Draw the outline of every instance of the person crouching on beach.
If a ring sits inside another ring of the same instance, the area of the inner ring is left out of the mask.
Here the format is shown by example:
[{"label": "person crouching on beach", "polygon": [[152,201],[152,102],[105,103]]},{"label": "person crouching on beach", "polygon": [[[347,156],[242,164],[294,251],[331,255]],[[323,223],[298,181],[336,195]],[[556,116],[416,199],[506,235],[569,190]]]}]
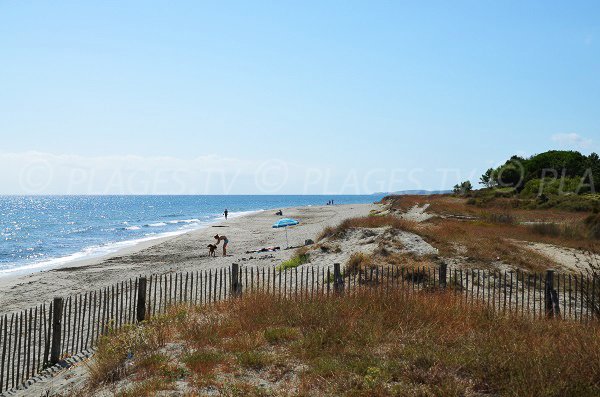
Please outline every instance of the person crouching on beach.
[{"label": "person crouching on beach", "polygon": [[219,236],[218,234],[213,237],[217,240],[216,245],[218,246],[221,241],[223,241],[223,256],[227,256],[226,251],[226,249],[228,244],[228,240],[226,236]]}]

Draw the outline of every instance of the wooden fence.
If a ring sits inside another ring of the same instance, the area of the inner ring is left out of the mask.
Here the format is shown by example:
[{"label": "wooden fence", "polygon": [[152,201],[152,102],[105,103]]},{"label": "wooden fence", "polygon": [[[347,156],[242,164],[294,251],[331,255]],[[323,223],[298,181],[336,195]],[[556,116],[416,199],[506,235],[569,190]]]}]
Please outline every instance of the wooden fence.
[{"label": "wooden fence", "polygon": [[518,313],[536,318],[551,317],[587,322],[600,319],[600,280],[596,276],[580,274],[532,273],[516,271],[453,269],[446,266],[413,268],[385,266],[342,272],[338,263],[331,267],[308,266],[280,271],[273,267],[240,267],[235,263],[232,267],[181,273],[159,274],[127,280],[108,287],[67,297],[57,297],[53,301],[16,313],[6,314],[0,317],[0,392],[18,387],[47,367],[55,364],[66,358],[96,346],[100,337],[111,330],[142,321],[151,316],[165,312],[168,307],[177,304],[210,304],[247,293],[258,292],[273,294],[290,299],[308,299],[320,295],[351,293],[364,289],[378,289],[384,292],[391,288],[401,288],[408,293],[445,288],[461,295],[460,301],[467,305],[479,302],[497,311]]}]

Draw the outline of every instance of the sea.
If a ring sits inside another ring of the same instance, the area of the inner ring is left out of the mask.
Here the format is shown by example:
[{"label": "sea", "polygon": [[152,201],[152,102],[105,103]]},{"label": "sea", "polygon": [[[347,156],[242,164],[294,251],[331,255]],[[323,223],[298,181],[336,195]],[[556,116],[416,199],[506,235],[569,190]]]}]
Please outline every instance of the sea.
[{"label": "sea", "polygon": [[226,208],[231,219],[255,212],[289,207],[325,205],[329,200],[333,200],[335,205],[343,204],[371,203],[381,199],[382,195],[229,195],[154,196],[108,195],[104,196],[0,196],[0,277],[17,273],[26,273],[60,266],[73,261],[103,256],[145,241],[164,237],[173,236],[204,227],[223,220],[223,212]]}]

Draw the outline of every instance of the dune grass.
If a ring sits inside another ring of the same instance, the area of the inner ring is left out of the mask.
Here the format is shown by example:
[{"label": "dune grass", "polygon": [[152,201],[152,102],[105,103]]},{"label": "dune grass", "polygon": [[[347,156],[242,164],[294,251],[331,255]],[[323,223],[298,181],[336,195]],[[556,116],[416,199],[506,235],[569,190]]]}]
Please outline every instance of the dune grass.
[{"label": "dune grass", "polygon": [[[600,327],[557,321],[535,321],[516,316],[495,314],[482,307],[464,308],[451,293],[431,292],[408,296],[399,290],[386,294],[365,293],[339,298],[322,298],[301,302],[264,295],[248,295],[242,299],[207,307],[175,307],[165,316],[151,320],[143,327],[115,332],[101,341],[92,370],[95,377],[88,394],[101,387],[117,389],[117,395],[139,396],[152,395],[153,390],[187,387],[187,396],[203,395],[210,391],[219,395],[259,396],[263,395],[300,396],[462,396],[466,395],[491,396],[597,396],[600,391]],[[117,367],[122,369],[118,378],[105,375]],[[129,383],[115,383],[118,379],[127,379]]]},{"label": "dune grass", "polygon": [[415,227],[415,222],[402,219],[394,216],[386,215],[382,216],[366,216],[346,219],[336,226],[329,226],[324,228],[317,238],[317,242],[329,238],[342,238],[350,229],[361,228],[368,228],[391,227],[397,229],[409,229]]},{"label": "dune grass", "polygon": [[344,267],[344,273],[353,275],[359,273],[359,271],[365,270],[371,266],[373,262],[371,256],[365,254],[361,252],[357,252],[352,254],[346,263]]},{"label": "dune grass", "polygon": [[[389,227],[393,229],[411,232],[421,236],[444,256],[464,255],[469,258],[474,266],[485,267],[498,260],[532,271],[542,271],[551,266],[552,261],[543,255],[527,249],[513,239],[519,239],[527,241],[556,241],[551,237],[545,238],[528,231],[526,227],[509,223],[491,223],[483,220],[471,221],[443,218],[434,218],[422,223],[418,223],[400,218],[394,215],[361,217],[349,219],[334,227],[325,228],[318,239],[340,239],[352,228],[366,228]],[[392,257],[382,259],[383,263],[391,263]]]},{"label": "dune grass", "polygon": [[[600,253],[600,245],[597,240],[600,235],[600,217],[597,213],[588,215],[556,210],[535,210],[513,209],[509,206],[498,203],[494,206],[483,208],[468,205],[466,199],[449,196],[400,196],[387,199],[386,204],[393,210],[403,212],[415,205],[430,205],[426,211],[438,215],[422,223],[413,222],[391,214],[380,216],[371,216],[348,219],[336,226],[323,229],[318,239],[331,241],[343,238],[350,229],[386,227],[418,234],[439,251],[440,255],[446,257],[462,256],[474,267],[487,267],[499,261],[520,268],[531,271],[543,271],[551,267],[559,268],[561,266],[548,257],[527,248],[524,242],[538,242],[576,249],[594,253]],[[391,263],[394,257],[381,258],[384,263]]]}]

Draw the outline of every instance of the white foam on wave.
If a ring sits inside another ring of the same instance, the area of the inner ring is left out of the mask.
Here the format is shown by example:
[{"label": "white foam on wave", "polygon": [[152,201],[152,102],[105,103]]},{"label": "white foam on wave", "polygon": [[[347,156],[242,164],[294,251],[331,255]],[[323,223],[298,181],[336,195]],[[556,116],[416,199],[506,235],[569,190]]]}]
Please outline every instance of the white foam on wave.
[{"label": "white foam on wave", "polygon": [[142,228],[139,226],[128,226],[130,227],[126,227],[125,230],[139,230]]},{"label": "white foam on wave", "polygon": [[149,227],[159,227],[166,226],[166,223],[162,222],[155,222],[157,223],[153,223],[146,225]]},{"label": "white foam on wave", "polygon": [[201,220],[193,218],[195,219],[192,219],[174,220],[166,222],[169,224],[192,223],[197,223]]},{"label": "white foam on wave", "polygon": [[[259,209],[261,210],[240,211],[234,212],[229,212],[228,214],[228,218],[236,218],[253,214],[265,211],[264,209]],[[224,216],[219,217],[221,218],[217,218],[220,220],[224,219]]]},{"label": "white foam on wave", "polygon": [[143,238],[122,241],[87,247],[75,253],[66,256],[54,258],[14,268],[0,270],[0,277],[10,274],[15,274],[28,273],[39,270],[45,270],[58,267],[76,261],[96,258],[112,254],[124,248],[129,248],[142,243],[157,239],[176,236],[187,232],[187,230],[179,230],[175,231],[162,233],[149,233]]}]

